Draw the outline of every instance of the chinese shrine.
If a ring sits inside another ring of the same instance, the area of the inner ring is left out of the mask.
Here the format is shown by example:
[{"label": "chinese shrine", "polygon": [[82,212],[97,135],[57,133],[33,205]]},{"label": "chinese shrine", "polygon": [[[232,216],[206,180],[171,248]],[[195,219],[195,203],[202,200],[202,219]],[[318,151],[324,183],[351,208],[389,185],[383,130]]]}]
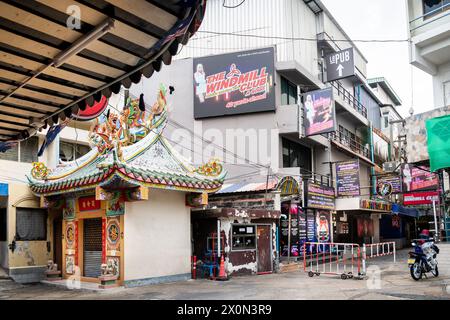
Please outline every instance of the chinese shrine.
[{"label": "chinese shrine", "polygon": [[123,111],[118,114],[108,110],[101,117],[97,118],[91,128],[89,136],[91,151],[77,160],[70,162],[62,162],[55,168],[49,169],[42,163],[34,163],[29,182],[30,190],[41,199],[41,206],[48,208],[52,220],[62,219],[62,243],[53,243],[52,250],[61,250],[59,263],[63,278],[79,277],[83,281],[100,282],[103,286],[116,282],[128,286],[178,279],[190,278],[191,233],[190,226],[190,203],[207,204],[207,195],[220,189],[227,174],[218,160],[214,159],[199,168],[194,167],[175,150],[164,136],[163,132],[168,120],[166,89],[162,84],[157,93],[156,101],[147,113],[142,99],[129,99]]}]

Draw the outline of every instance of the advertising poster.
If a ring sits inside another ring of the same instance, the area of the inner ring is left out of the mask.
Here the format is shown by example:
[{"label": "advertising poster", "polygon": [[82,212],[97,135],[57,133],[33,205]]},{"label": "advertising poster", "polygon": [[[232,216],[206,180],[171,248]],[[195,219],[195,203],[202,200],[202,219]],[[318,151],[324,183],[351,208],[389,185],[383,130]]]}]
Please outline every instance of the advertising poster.
[{"label": "advertising poster", "polygon": [[308,210],[307,213],[306,217],[307,221],[307,241],[310,242],[316,242],[317,239],[316,234],[316,229],[315,214],[313,210]]},{"label": "advertising poster", "polygon": [[328,210],[334,210],[335,206],[335,201],[334,188],[319,184],[320,183],[314,183],[308,180],[307,187],[307,204],[308,208],[312,208]]},{"label": "advertising poster", "polygon": [[193,61],[194,97],[194,119],[204,118],[275,110],[274,67],[274,47],[267,48],[196,58]]},{"label": "advertising poster", "polygon": [[[393,194],[402,193],[402,181],[401,177],[397,174],[389,174],[385,175],[377,176],[376,181],[377,186],[385,184],[390,184],[392,188],[391,194],[392,193]],[[379,194],[380,196],[384,196],[383,194]]]},{"label": "advertising poster", "polygon": [[372,219],[368,218],[357,218],[357,232],[358,238],[368,237],[372,237],[374,235],[373,228],[373,223]]},{"label": "advertising poster", "polygon": [[337,197],[346,196],[351,197],[360,195],[359,167],[359,160],[352,160],[350,161],[340,162],[336,163],[336,169],[337,191]]},{"label": "advertising poster", "polygon": [[318,242],[330,242],[330,212],[328,211],[318,210],[316,214],[316,222],[317,238]]},{"label": "advertising poster", "polygon": [[438,175],[433,173],[429,172],[430,168],[426,166],[413,166],[410,164],[404,164],[402,167],[403,187],[403,191],[406,192],[422,190],[431,190],[439,188],[439,182]]},{"label": "advertising poster", "polygon": [[335,112],[332,87],[324,89],[308,92],[303,95],[303,100],[305,111],[305,126],[306,136],[316,135],[335,131],[336,129]]}]

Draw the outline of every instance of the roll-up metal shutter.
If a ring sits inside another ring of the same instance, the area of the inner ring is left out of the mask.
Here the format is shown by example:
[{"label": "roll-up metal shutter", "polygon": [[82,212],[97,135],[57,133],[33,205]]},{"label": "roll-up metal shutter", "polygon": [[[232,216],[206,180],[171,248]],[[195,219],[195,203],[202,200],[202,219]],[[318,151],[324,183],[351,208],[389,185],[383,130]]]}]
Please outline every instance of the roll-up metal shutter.
[{"label": "roll-up metal shutter", "polygon": [[101,274],[102,252],[102,218],[94,218],[92,219],[84,219],[84,234],[83,238],[84,254],[84,276],[89,277],[98,278]]}]

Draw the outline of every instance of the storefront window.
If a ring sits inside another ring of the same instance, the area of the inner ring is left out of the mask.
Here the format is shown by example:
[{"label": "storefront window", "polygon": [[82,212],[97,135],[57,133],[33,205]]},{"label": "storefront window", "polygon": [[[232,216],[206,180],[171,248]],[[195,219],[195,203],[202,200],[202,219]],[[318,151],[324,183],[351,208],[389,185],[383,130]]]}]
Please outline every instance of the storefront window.
[{"label": "storefront window", "polygon": [[256,226],[254,225],[234,224],[236,225],[232,225],[232,250],[243,250],[256,249]]}]

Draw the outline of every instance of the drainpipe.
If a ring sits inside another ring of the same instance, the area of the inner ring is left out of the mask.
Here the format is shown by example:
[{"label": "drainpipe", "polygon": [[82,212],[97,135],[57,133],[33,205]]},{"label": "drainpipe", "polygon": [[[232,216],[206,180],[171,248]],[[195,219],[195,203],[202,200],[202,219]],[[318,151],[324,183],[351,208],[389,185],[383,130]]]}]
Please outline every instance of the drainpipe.
[{"label": "drainpipe", "polygon": [[[371,121],[369,121],[369,141],[371,157],[371,161],[374,162],[374,155],[373,136],[373,126]],[[375,170],[373,166],[371,168],[371,176],[372,194],[375,195],[376,193],[376,183]]]}]

